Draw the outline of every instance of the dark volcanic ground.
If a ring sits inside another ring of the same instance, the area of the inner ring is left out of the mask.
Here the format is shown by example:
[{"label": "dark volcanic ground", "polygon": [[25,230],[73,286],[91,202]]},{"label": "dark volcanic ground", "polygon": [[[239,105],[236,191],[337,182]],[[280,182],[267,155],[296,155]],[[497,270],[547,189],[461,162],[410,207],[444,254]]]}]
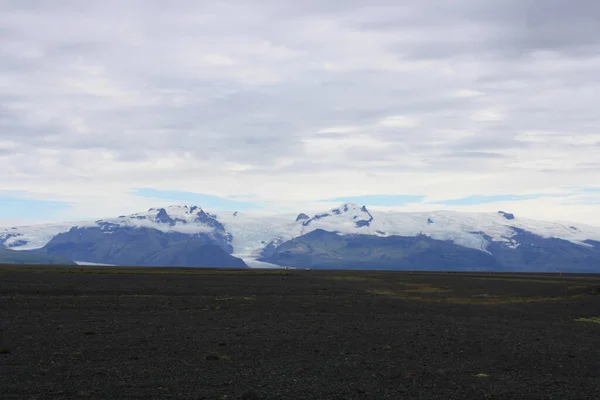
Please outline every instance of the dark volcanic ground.
[{"label": "dark volcanic ground", "polygon": [[592,399],[600,398],[600,323],[576,319],[600,317],[600,276],[448,274],[395,272],[243,270],[122,269],[95,267],[7,267],[0,267],[0,399],[115,399],[119,398],[230,399]]}]

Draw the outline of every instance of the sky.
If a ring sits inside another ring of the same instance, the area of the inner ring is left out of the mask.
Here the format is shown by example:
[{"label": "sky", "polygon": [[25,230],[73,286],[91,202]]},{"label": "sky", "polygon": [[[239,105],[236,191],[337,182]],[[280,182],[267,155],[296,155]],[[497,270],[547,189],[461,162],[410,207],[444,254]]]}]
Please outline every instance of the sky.
[{"label": "sky", "polygon": [[503,210],[536,219],[572,221],[600,225],[600,18],[600,2],[589,0],[455,0],[370,0],[288,0],[224,1],[172,0],[84,1],[0,0],[0,224],[109,217],[169,204],[196,204],[210,210],[229,209],[274,211],[327,209],[345,201],[398,210],[417,211],[445,209],[488,212]]}]

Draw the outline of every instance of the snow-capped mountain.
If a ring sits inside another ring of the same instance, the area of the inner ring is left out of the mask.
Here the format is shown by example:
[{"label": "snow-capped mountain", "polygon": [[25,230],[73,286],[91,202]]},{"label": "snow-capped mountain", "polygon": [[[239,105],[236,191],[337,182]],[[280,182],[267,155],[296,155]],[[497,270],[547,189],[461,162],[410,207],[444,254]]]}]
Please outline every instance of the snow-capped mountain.
[{"label": "snow-capped mountain", "polygon": [[[423,266],[446,268],[452,266],[474,268],[473,260],[500,269],[516,270],[530,268],[540,270],[557,268],[600,271],[600,228],[586,225],[536,221],[501,211],[494,213],[466,213],[447,211],[423,212],[399,212],[372,210],[357,204],[347,203],[318,214],[279,214],[269,215],[240,212],[209,213],[196,206],[175,206],[151,209],[145,212],[90,222],[5,228],[0,230],[0,246],[18,250],[38,249],[54,255],[79,257],[78,261],[120,264],[124,262],[168,263],[165,252],[174,257],[174,249],[193,239],[200,245],[215,245],[228,254],[250,262],[259,261],[285,265],[308,263],[314,266],[341,267],[352,264],[361,257],[365,265],[393,267],[419,266],[419,262],[429,264]],[[150,251],[143,251],[131,244],[133,237]],[[115,251],[116,243],[130,243]],[[186,265],[195,263],[193,259],[186,259]],[[407,250],[399,253],[399,246]],[[127,258],[130,253],[137,256]]]},{"label": "snow-capped mountain", "polygon": [[178,233],[192,235],[202,235],[209,238],[231,253],[233,249],[231,245],[232,238],[225,228],[217,219],[216,215],[208,213],[198,206],[186,206],[171,206],[164,208],[151,208],[146,212],[133,214],[128,216],[120,216],[115,219],[98,220],[94,223],[108,233],[113,229],[117,227],[122,228],[144,228],[155,229],[167,233]]},{"label": "snow-capped mountain", "polygon": [[65,257],[80,262],[122,265],[142,265],[236,267],[247,267],[243,261],[232,256],[231,236],[213,214],[207,213],[199,207],[171,206],[173,207],[150,209],[146,212],[106,219],[69,224],[17,227],[6,228],[0,231],[0,245],[15,250],[27,250],[52,256]]},{"label": "snow-capped mountain", "polygon": [[76,221],[56,224],[46,224],[11,227],[0,228],[0,247],[3,247],[16,250],[29,250],[41,248],[51,240],[55,236],[60,233],[65,232],[77,225]]},{"label": "snow-capped mountain", "polygon": [[275,240],[284,241],[301,236],[318,229],[347,235],[356,234],[380,236],[411,236],[425,235],[437,240],[447,240],[461,246],[486,252],[491,242],[498,242],[508,247],[518,247],[519,243],[515,236],[519,235],[515,228],[527,231],[544,238],[559,238],[579,245],[590,246],[587,240],[600,240],[600,227],[546,222],[516,217],[512,214],[501,211],[494,213],[470,213],[451,211],[412,212],[374,211],[352,203],[347,203],[328,211],[311,216],[303,213],[298,215],[256,216],[239,213],[225,213],[216,215],[228,231],[232,233],[234,246],[237,254],[257,254],[266,244]]},{"label": "snow-capped mountain", "polygon": [[54,224],[46,224],[0,228],[0,244],[15,250],[28,250],[40,248],[47,244],[52,238],[61,233],[67,232],[73,228],[99,228],[108,234],[116,228],[145,228],[156,229],[163,232],[177,232],[187,234],[209,233],[222,236],[226,243],[230,244],[231,238],[226,235],[223,225],[219,223],[215,215],[207,213],[199,207],[177,206],[172,206],[164,208],[152,208],[147,211],[124,216],[93,221],[83,221]]}]

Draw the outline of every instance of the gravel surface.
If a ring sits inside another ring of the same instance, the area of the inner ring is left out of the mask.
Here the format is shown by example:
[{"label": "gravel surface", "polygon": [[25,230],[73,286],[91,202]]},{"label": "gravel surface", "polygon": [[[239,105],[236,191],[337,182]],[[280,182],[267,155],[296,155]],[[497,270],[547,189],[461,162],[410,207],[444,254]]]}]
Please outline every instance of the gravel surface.
[{"label": "gravel surface", "polygon": [[243,270],[125,269],[102,267],[24,267],[0,266],[0,399],[165,399],[600,399],[600,325],[591,318],[600,317],[600,276],[409,273],[399,272]]}]

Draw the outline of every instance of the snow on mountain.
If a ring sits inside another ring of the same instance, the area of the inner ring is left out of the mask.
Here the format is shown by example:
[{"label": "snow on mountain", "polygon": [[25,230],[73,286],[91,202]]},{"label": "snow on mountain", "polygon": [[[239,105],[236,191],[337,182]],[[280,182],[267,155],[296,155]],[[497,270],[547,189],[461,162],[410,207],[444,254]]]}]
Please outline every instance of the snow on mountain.
[{"label": "snow on mountain", "polygon": [[216,216],[205,212],[202,208],[195,206],[170,206],[163,208],[152,208],[145,212],[96,221],[95,224],[100,226],[104,225],[109,226],[112,224],[122,227],[145,228],[151,228],[166,232],[177,232],[190,234],[201,233],[209,233],[215,230],[223,230],[223,226],[216,220]]},{"label": "snow on mountain", "polygon": [[422,234],[437,240],[449,240],[458,245],[486,252],[490,240],[501,243],[508,247],[514,248],[520,245],[514,238],[517,234],[513,227],[525,230],[544,238],[558,238],[589,247],[585,240],[600,240],[600,227],[538,221],[519,217],[502,211],[495,213],[468,213],[452,211],[412,212],[372,211],[363,206],[351,203],[347,203],[311,217],[305,214],[268,216],[262,215],[222,213],[217,217],[233,236],[234,254],[257,256],[266,245],[274,241],[281,243],[318,229],[345,234],[362,234],[380,236],[416,236]]},{"label": "snow on mountain", "polygon": [[221,213],[216,216],[224,225],[227,231],[231,233],[233,238],[234,255],[244,258],[257,257],[263,248],[274,241],[283,242],[305,234],[317,229],[340,232],[344,234],[361,233],[371,233],[371,231],[364,231],[359,228],[366,226],[374,219],[365,208],[354,204],[348,203],[324,213],[318,214],[311,217],[303,213],[299,214],[287,214],[269,215],[238,212],[232,213]]},{"label": "snow on mountain", "polygon": [[600,227],[563,223],[538,221],[515,216],[507,212],[485,213],[467,213],[451,211],[416,212],[396,212],[370,209],[350,202],[322,213],[312,215],[302,214],[280,214],[268,215],[263,213],[241,212],[220,212],[216,215],[208,213],[196,206],[172,206],[164,208],[152,208],[145,212],[90,222],[85,222],[16,227],[0,228],[0,245],[17,250],[41,248],[59,233],[68,231],[73,227],[100,227],[109,235],[116,227],[153,228],[165,232],[176,232],[190,234],[213,233],[223,240],[231,242],[235,256],[247,259],[258,257],[261,251],[270,244],[279,244],[318,229],[345,234],[363,234],[383,237],[392,235],[407,236],[427,235],[433,239],[451,241],[460,246],[485,251],[492,240],[514,249],[520,245],[516,238],[518,233],[514,228],[525,230],[544,238],[559,238],[581,245],[590,246],[584,241],[589,240],[600,241]]},{"label": "snow on mountain", "polygon": [[389,235],[413,236],[421,233],[438,240],[450,240],[459,245],[485,251],[489,243],[485,236],[496,242],[500,242],[509,247],[516,247],[520,244],[512,238],[518,234],[512,227],[525,230],[544,238],[558,238],[582,245],[586,245],[585,240],[600,238],[600,228],[581,225],[566,225],[561,223],[537,221],[513,216],[504,212],[492,213],[469,213],[450,211],[437,211],[435,212],[403,213],[397,212],[392,213],[374,212],[375,220],[382,220],[382,224],[377,227]]},{"label": "snow on mountain", "polygon": [[55,236],[61,233],[67,232],[72,228],[88,228],[99,227],[109,234],[117,228],[150,228],[159,230],[163,232],[176,232],[188,234],[217,233],[227,241],[231,241],[223,226],[213,214],[208,213],[196,206],[172,206],[164,208],[152,208],[145,212],[94,221],[85,221],[56,224],[49,224],[0,228],[0,245],[15,250],[29,250],[43,247]]},{"label": "snow on mountain", "polygon": [[71,223],[67,222],[58,224],[45,224],[25,226],[0,228],[0,245],[14,250],[28,250],[40,248],[50,241],[53,237],[62,232],[66,232],[77,223]]}]

